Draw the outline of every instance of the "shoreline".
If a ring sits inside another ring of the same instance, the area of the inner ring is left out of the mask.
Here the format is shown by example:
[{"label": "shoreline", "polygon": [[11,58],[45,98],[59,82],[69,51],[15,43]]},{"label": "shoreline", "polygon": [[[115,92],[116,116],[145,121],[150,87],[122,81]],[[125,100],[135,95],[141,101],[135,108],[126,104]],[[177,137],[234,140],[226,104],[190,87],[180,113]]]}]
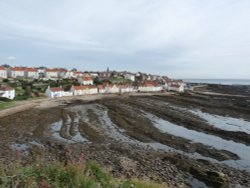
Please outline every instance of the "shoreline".
[{"label": "shoreline", "polygon": [[[13,146],[23,149],[25,160],[33,160],[42,156],[49,160],[59,160],[61,156],[69,146],[75,153],[82,151],[88,161],[93,160],[105,168],[109,169],[116,177],[125,176],[129,178],[149,179],[159,183],[166,183],[173,187],[179,186],[190,187],[190,176],[210,186],[220,183],[235,185],[240,184],[245,186],[249,184],[250,176],[249,156],[250,150],[250,114],[247,105],[248,98],[237,96],[199,94],[190,92],[182,94],[166,93],[103,94],[67,97],[54,99],[43,99],[34,106],[30,106],[26,111],[21,111],[10,116],[6,116],[0,119],[0,131],[4,133],[0,141],[0,148],[2,159],[8,163],[13,157]],[[211,91],[220,91],[220,88],[205,88]],[[124,163],[133,164],[133,169],[127,167]],[[217,177],[220,181],[216,182]]]},{"label": "shoreline", "polygon": [[202,84],[219,85],[236,86],[250,86],[250,79],[183,79],[184,82],[190,84]]},{"label": "shoreline", "polygon": [[120,95],[121,97],[128,96],[146,96],[159,95],[163,95],[167,96],[172,94],[170,93],[165,93],[153,92],[151,93],[134,93],[114,94],[98,94],[88,95],[70,96],[62,97],[55,99],[47,98],[41,99],[37,99],[26,101],[18,101],[19,104],[16,104],[7,108],[7,109],[0,110],[0,118],[2,118],[8,116],[33,108],[44,109],[48,108],[57,107],[59,106],[59,103],[65,102],[69,102],[75,100],[92,101],[105,98],[119,97]]}]

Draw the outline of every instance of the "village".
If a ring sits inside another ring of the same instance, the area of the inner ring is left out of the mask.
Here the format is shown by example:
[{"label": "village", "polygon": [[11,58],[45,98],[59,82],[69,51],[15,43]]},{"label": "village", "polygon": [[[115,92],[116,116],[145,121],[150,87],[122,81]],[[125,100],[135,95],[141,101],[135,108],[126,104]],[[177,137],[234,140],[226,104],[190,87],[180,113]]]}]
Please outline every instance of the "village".
[{"label": "village", "polygon": [[144,93],[149,92],[165,92],[172,91],[182,93],[187,89],[186,84],[180,80],[173,80],[166,76],[153,75],[139,72],[135,73],[124,71],[120,72],[114,71],[110,71],[108,67],[106,71],[99,72],[87,71],[79,71],[76,69],[69,70],[62,68],[50,68],[42,67],[38,68],[24,67],[13,67],[4,65],[0,67],[0,97],[12,100],[15,99],[27,99],[28,97],[41,96],[52,98],[71,96],[97,94],[120,93],[129,93],[140,92]]}]

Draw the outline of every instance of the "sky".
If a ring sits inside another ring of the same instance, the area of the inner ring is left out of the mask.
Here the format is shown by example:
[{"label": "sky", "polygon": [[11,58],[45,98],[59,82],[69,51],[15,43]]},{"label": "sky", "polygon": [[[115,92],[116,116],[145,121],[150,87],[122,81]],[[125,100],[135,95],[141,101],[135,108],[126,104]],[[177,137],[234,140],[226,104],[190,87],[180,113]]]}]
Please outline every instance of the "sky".
[{"label": "sky", "polygon": [[13,66],[38,66],[76,68],[83,71],[88,70],[99,71],[108,69],[121,71],[126,70],[134,72],[138,71],[169,76],[173,78],[217,78],[250,79],[250,0],[244,0],[113,0],[13,0],[0,0],[0,64],[9,64]]}]

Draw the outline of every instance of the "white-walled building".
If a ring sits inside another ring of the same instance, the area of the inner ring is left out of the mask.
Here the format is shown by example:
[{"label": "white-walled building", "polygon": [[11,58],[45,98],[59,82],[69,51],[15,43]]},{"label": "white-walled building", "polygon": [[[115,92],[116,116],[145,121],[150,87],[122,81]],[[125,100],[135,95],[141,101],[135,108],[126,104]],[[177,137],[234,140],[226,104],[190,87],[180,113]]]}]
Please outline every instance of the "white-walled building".
[{"label": "white-walled building", "polygon": [[89,72],[89,74],[93,77],[98,77],[98,73],[96,72]]},{"label": "white-walled building", "polygon": [[135,76],[136,78],[135,74],[127,73],[125,73],[124,76],[125,79],[130,80],[134,82],[135,80]]},{"label": "white-walled building", "polygon": [[145,83],[138,86],[138,92],[159,92],[163,90],[163,87],[155,82],[153,81],[149,81],[145,82]]},{"label": "white-walled building", "polygon": [[125,93],[136,92],[136,88],[135,90],[134,86],[128,85],[121,85],[120,87],[120,91],[121,93]]},{"label": "white-walled building", "polygon": [[106,93],[108,91],[105,90],[105,86],[103,85],[99,85],[97,86],[98,88],[98,93]]},{"label": "white-walled building", "polygon": [[60,87],[51,87],[49,85],[45,92],[46,96],[50,97],[51,98],[63,97],[64,95],[64,90]]},{"label": "white-walled building", "polygon": [[7,78],[7,69],[4,67],[0,66],[0,78]]},{"label": "white-walled building", "polygon": [[0,87],[0,97],[2,97],[6,98],[11,99],[11,100],[15,98],[15,89],[11,88],[13,87],[6,86],[2,86],[4,87]]},{"label": "white-walled building", "polygon": [[66,96],[64,97],[69,96],[73,96],[73,92],[69,91],[65,91],[63,92],[63,96]]},{"label": "white-walled building", "polygon": [[120,85],[112,84],[114,85],[109,84],[111,85],[100,85],[96,86],[98,87],[98,93],[125,93],[134,92],[138,91],[133,87],[135,86],[127,85]]},{"label": "white-walled building", "polygon": [[57,77],[62,78],[66,78],[67,76],[67,72],[69,72],[65,69],[56,69],[58,70],[58,74],[59,76]]},{"label": "white-walled building", "polygon": [[93,85],[93,78],[90,76],[83,76],[78,78],[78,83],[82,85]]},{"label": "white-walled building", "polygon": [[74,71],[76,72],[73,72],[73,76],[71,77],[78,78],[83,76],[83,73],[78,71]]},{"label": "white-walled building", "polygon": [[12,67],[14,68],[10,68],[8,72],[8,77],[15,78],[24,78],[25,76],[25,68],[21,67]]},{"label": "white-walled building", "polygon": [[72,75],[74,75],[72,71],[68,71],[65,73],[63,78],[68,78],[69,79],[75,77]]},{"label": "white-walled building", "polygon": [[38,73],[38,77],[41,78],[45,78],[46,76],[46,72],[45,74],[46,69],[44,68],[39,68],[37,69]]},{"label": "white-walled building", "polygon": [[59,77],[59,73],[58,69],[46,69],[45,72],[45,77],[48,79],[54,79],[52,78],[56,79],[54,78],[58,79]]},{"label": "white-walled building", "polygon": [[96,86],[90,85],[84,85],[80,86],[72,86],[70,91],[74,94],[72,95],[82,95],[93,94],[97,94],[98,92],[98,88]]},{"label": "white-walled building", "polygon": [[38,78],[39,76],[38,70],[34,68],[26,68],[25,71],[25,77],[28,78]]},{"label": "white-walled building", "polygon": [[114,84],[109,84],[111,85],[107,85],[105,88],[106,93],[120,93],[120,87],[119,89],[118,85]]},{"label": "white-walled building", "polygon": [[177,82],[173,82],[168,85],[168,89],[169,91],[173,91],[177,92],[182,93],[185,91],[185,84],[183,83]]}]

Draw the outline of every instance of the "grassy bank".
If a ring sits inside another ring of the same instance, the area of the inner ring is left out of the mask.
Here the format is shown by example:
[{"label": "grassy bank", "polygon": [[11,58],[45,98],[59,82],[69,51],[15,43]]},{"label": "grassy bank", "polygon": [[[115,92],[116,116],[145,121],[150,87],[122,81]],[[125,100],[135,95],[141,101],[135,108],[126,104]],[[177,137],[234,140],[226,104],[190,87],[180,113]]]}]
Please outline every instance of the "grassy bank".
[{"label": "grassy bank", "polygon": [[0,167],[0,187],[34,188],[42,187],[45,188],[58,188],[62,187],[71,188],[129,188],[133,187],[138,188],[162,188],[167,186],[158,185],[154,183],[139,181],[141,180],[128,180],[115,178],[106,172],[95,163],[92,162],[84,164],[65,164],[57,162],[50,163],[48,164],[40,162],[37,162],[28,166],[22,166],[18,163],[7,167]]},{"label": "grassy bank", "polygon": [[0,110],[3,110],[11,107],[14,106],[14,102],[6,102],[0,101]]}]

